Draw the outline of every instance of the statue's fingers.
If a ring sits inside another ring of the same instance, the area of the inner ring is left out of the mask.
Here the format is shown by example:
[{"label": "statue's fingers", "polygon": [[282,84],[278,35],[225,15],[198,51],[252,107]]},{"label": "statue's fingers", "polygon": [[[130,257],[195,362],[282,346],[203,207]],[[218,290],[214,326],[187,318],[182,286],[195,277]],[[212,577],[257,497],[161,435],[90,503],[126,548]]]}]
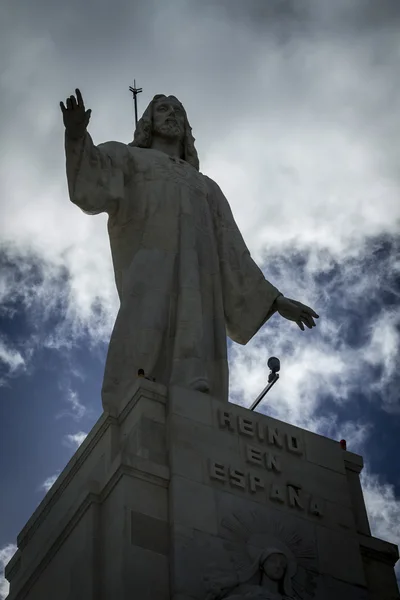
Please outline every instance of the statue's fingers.
[{"label": "statue's fingers", "polygon": [[311,329],[312,327],[312,325],[307,317],[303,316],[301,318],[303,323],[307,326],[307,328]]},{"label": "statue's fingers", "polygon": [[296,321],[297,323],[297,324],[302,331],[306,330],[305,329],[303,324],[302,321],[298,320],[300,321]]},{"label": "statue's fingers", "polygon": [[74,109],[78,108],[77,107],[77,102],[75,98],[75,96],[71,95],[70,98],[73,110]]},{"label": "statue's fingers", "polygon": [[72,103],[70,98],[67,98],[66,101],[67,109],[71,110],[72,108]]},{"label": "statue's fingers", "polygon": [[84,108],[84,102],[82,96],[82,95],[79,89],[78,88],[74,91],[76,92],[77,102],[80,107]]},{"label": "statue's fingers", "polygon": [[310,315],[315,318],[319,318],[319,316],[311,307],[304,305],[303,306],[303,310],[307,312]]},{"label": "statue's fingers", "polygon": [[306,323],[310,328],[316,326],[316,325],[310,313],[304,312],[303,312],[301,316],[301,317]]},{"label": "statue's fingers", "polygon": [[291,301],[304,311],[308,314],[315,318],[319,318],[319,315],[310,307],[300,302],[295,300],[291,300]]},{"label": "statue's fingers", "polygon": [[67,111],[67,109],[63,102],[61,100],[60,105],[60,107],[63,114]]}]

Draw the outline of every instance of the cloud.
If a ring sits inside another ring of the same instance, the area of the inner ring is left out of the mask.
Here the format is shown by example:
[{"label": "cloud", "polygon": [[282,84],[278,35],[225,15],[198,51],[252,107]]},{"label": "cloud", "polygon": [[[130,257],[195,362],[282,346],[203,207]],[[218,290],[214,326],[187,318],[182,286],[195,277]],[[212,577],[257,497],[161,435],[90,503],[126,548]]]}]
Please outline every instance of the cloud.
[{"label": "cloud", "polygon": [[88,434],[84,432],[81,431],[74,434],[66,434],[64,437],[64,443],[69,447],[75,450],[81,445],[87,436]]},{"label": "cloud", "polygon": [[[399,286],[396,266],[397,244],[385,245],[385,240],[368,240],[355,256],[343,257],[339,263],[331,253],[324,252],[317,258],[313,251],[301,252],[289,246],[280,254],[270,254],[264,268],[265,275],[286,294],[313,306],[321,316],[315,329],[302,332],[295,325],[275,315],[246,346],[230,344],[230,392],[233,401],[249,406],[266,384],[268,356],[274,355],[280,358],[282,367],[279,381],[266,397],[258,410],[266,410],[275,417],[292,422],[299,426],[314,429],[325,435],[340,434],[331,428],[344,418],[338,414],[338,409],[347,404],[355,404],[360,396],[389,412],[396,413],[400,408],[398,396],[398,378],[395,367],[400,352],[399,315],[396,306]],[[357,423],[358,431],[367,430],[370,425]]]},{"label": "cloud", "polygon": [[39,490],[44,491],[47,493],[54,484],[58,477],[60,473],[58,471],[57,473],[45,479],[45,481],[40,485]]},{"label": "cloud", "polygon": [[380,368],[380,377],[378,381],[372,383],[371,391],[380,393],[385,392],[382,394],[383,402],[383,407],[387,412],[392,413],[400,414],[400,406],[398,390],[398,360],[400,353],[400,317],[398,309],[393,308],[382,312],[370,326],[370,343],[362,351],[364,361],[371,366]]},{"label": "cloud", "polygon": [[21,354],[18,350],[11,348],[4,340],[0,338],[0,361],[7,369],[10,374],[14,374],[17,370],[21,371],[25,366],[25,361]]},{"label": "cloud", "polygon": [[0,549],[0,600],[5,600],[9,592],[9,585],[8,581],[4,578],[4,569],[13,556],[17,550],[17,546],[10,543]]},{"label": "cloud", "polygon": [[73,418],[78,421],[88,414],[89,411],[87,407],[80,402],[79,396],[77,392],[71,389],[68,389],[66,395],[66,400],[69,405],[69,409],[63,410],[57,415],[57,419],[65,416],[69,416]]},{"label": "cloud", "polygon": [[[393,543],[398,545],[400,542],[400,499],[396,497],[394,486],[383,481],[379,475],[369,472],[368,468],[364,468],[361,477],[362,486],[370,524],[372,535],[379,538]],[[400,583],[400,562],[396,566],[396,571],[397,577]]]}]

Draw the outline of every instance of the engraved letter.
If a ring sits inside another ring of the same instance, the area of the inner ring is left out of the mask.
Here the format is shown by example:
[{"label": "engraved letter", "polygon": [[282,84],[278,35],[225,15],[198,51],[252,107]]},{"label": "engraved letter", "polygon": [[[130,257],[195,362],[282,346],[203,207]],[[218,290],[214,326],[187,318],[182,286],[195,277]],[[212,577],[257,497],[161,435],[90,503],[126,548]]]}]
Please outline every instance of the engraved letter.
[{"label": "engraved letter", "polygon": [[229,470],[230,480],[230,484],[233,486],[238,487],[242,489],[245,489],[245,474],[240,470],[230,468]]},{"label": "engraved letter", "polygon": [[268,437],[268,443],[271,445],[275,445],[280,448],[284,447],[283,446],[282,436],[278,429],[269,426],[267,427]]},{"label": "engraved letter", "polygon": [[252,421],[248,419],[239,416],[238,419],[238,425],[239,433],[252,437],[254,436],[254,425]]},{"label": "engraved letter", "polygon": [[250,445],[246,445],[246,461],[250,463],[255,464],[259,466],[263,466],[263,460],[262,462],[263,452],[255,447]]},{"label": "engraved letter", "polygon": [[232,413],[229,411],[222,410],[218,409],[218,419],[219,425],[221,429],[226,428],[230,430],[230,431],[234,431],[234,428],[232,424],[233,420]]},{"label": "engraved letter", "polygon": [[280,503],[284,503],[285,499],[284,493],[283,486],[273,483],[272,485],[271,483],[270,494],[270,499],[272,500]]},{"label": "engraved letter", "polygon": [[263,423],[259,421],[258,423],[257,421],[257,433],[258,439],[262,442],[266,441],[265,440],[265,425],[263,425]]},{"label": "engraved letter", "polygon": [[287,488],[288,490],[289,501],[289,505],[292,507],[297,507],[302,510],[304,510],[304,506],[302,505],[300,495],[301,491],[301,487],[299,486],[295,486],[288,484]]},{"label": "engraved letter", "polygon": [[226,469],[224,465],[220,463],[218,463],[214,461],[209,460],[209,470],[210,478],[225,482],[227,480]]},{"label": "engraved letter", "polygon": [[297,454],[302,454],[302,451],[300,441],[298,436],[288,433],[286,436],[287,443],[287,447],[290,452]]},{"label": "engraved letter", "polygon": [[275,470],[275,472],[280,473],[281,469],[279,457],[268,452],[266,454],[266,465],[268,470]]},{"label": "engraved letter", "polygon": [[250,473],[249,476],[249,484],[251,492],[255,493],[258,489],[265,489],[265,485],[263,479],[257,476]]},{"label": "engraved letter", "polygon": [[314,497],[311,497],[310,502],[309,510],[310,514],[315,515],[321,517],[323,516],[323,501]]}]

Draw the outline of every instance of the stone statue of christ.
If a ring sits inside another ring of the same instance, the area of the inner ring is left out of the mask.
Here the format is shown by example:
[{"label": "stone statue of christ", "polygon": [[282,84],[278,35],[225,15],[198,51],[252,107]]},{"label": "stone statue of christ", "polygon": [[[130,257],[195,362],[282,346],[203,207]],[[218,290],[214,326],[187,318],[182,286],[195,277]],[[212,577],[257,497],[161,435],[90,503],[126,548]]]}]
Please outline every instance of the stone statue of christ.
[{"label": "stone statue of christ", "polygon": [[223,401],[228,401],[227,335],[237,343],[246,344],[275,312],[297,323],[302,330],[313,327],[318,316],[311,308],[285,297],[268,281],[252,259],[233,217],[229,204],[217,184],[199,171],[199,163],[190,126],[183,106],[174,96],[156,95],[137,124],[133,142],[128,145],[113,141],[95,146],[87,130],[91,112],[85,108],[79,89],[61,105],[65,129],[66,168],[70,200],[90,215],[108,212],[108,230],[120,306],[108,349],[102,392],[103,409],[117,414],[127,400],[140,368],[148,376],[165,385],[177,385],[209,394]]}]

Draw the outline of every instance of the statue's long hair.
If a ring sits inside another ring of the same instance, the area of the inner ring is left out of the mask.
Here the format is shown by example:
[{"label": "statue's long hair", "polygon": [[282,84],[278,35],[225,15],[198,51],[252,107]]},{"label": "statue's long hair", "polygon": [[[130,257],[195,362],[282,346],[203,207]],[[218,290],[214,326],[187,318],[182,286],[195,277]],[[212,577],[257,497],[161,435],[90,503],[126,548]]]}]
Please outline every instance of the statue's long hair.
[{"label": "statue's long hair", "polygon": [[[152,142],[153,120],[153,107],[155,102],[161,98],[165,98],[166,96],[162,94],[157,94],[151,101],[138,122],[134,134],[134,140],[128,145],[143,148],[150,148]],[[197,170],[199,170],[199,161],[197,152],[195,148],[195,139],[192,134],[192,129],[189,123],[185,109],[178,99],[173,96],[170,96],[178,101],[184,113],[185,121],[185,126],[184,137],[182,147],[182,158]]]}]

